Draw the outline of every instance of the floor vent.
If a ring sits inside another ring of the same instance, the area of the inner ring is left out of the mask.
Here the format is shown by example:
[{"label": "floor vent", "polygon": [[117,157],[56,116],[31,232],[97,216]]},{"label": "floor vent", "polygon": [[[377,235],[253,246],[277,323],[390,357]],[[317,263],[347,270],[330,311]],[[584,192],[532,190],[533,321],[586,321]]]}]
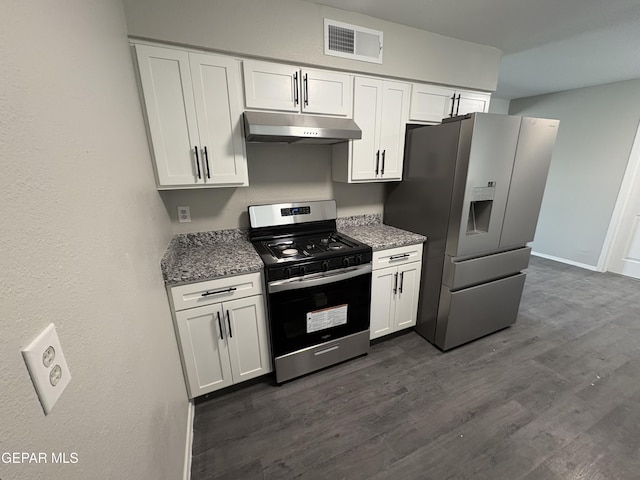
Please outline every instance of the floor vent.
[{"label": "floor vent", "polygon": [[324,19],[324,54],[328,55],[381,64],[382,62],[383,40],[383,32],[353,25],[343,23],[332,20]]}]

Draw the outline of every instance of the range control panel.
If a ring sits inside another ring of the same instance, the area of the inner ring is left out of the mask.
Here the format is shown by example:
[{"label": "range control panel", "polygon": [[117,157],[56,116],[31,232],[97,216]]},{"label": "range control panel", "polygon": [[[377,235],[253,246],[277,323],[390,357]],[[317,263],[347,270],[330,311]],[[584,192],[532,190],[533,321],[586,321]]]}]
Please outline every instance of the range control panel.
[{"label": "range control panel", "polygon": [[300,206],[298,207],[282,208],[281,210],[281,214],[284,218],[284,216],[300,215],[307,215],[311,213],[311,209],[310,206]]}]

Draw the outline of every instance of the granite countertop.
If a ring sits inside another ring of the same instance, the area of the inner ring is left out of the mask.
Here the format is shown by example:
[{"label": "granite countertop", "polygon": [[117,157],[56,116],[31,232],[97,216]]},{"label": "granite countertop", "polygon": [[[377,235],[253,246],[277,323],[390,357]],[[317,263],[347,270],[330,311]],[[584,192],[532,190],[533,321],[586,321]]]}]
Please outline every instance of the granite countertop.
[{"label": "granite countertop", "polygon": [[261,271],[264,265],[260,257],[248,239],[248,233],[246,229],[235,229],[209,232],[193,233],[176,235],[171,241],[161,261],[161,267],[165,284],[169,286],[208,280],[219,277]]},{"label": "granite countertop", "polygon": [[382,223],[380,214],[363,215],[341,218],[337,219],[337,225],[338,231],[369,245],[376,251],[422,243],[427,239],[427,237],[390,226]]},{"label": "granite countertop", "polygon": [[[247,228],[183,234],[176,235],[171,241],[161,261],[161,267],[165,285],[172,286],[208,280],[220,277],[261,271],[264,265],[260,257],[249,240]],[[425,241],[426,237],[383,224],[379,214],[346,217],[337,219],[337,227],[339,231],[371,246],[374,251],[421,243]]]}]

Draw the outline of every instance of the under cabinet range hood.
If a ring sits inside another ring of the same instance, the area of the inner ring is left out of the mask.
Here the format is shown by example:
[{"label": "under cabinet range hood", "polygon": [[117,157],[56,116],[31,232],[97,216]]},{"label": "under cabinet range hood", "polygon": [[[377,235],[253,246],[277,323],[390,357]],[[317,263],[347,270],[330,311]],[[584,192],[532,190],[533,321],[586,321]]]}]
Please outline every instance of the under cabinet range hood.
[{"label": "under cabinet range hood", "polygon": [[262,143],[291,143],[326,144],[333,144],[362,138],[362,131],[352,119],[328,117],[298,114],[274,113],[246,111],[244,117],[245,136],[247,142]]}]

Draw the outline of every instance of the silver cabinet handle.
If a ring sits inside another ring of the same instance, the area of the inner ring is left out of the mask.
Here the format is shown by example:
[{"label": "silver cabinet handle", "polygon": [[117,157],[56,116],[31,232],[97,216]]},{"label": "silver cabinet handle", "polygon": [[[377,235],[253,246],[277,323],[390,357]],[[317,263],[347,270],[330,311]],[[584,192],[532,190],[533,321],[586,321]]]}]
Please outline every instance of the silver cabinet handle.
[{"label": "silver cabinet handle", "polygon": [[207,291],[201,294],[202,298],[203,297],[225,293],[228,293],[236,291],[236,287],[229,287],[229,288],[221,290],[215,291]]},{"label": "silver cabinet handle", "polygon": [[457,117],[459,110],[461,94],[458,94],[457,100],[456,115]]},{"label": "silver cabinet handle", "polygon": [[409,257],[409,253],[403,253],[405,254],[394,255],[390,257],[389,258],[390,261],[394,260],[403,259]]},{"label": "silver cabinet handle", "polygon": [[377,176],[379,172],[379,166],[380,154],[380,150],[378,150],[376,154],[376,160],[375,175]]},{"label": "silver cabinet handle", "polygon": [[220,339],[224,339],[222,323],[221,322],[220,313],[218,310],[217,314],[217,318],[218,324],[220,331]]},{"label": "silver cabinet handle", "polygon": [[195,158],[196,162],[197,172],[198,179],[201,179],[200,163],[199,160],[198,150],[197,146],[194,146]]},{"label": "silver cabinet handle", "polygon": [[294,90],[294,105],[298,105],[299,101],[298,94],[298,72],[295,72],[293,76]]},{"label": "silver cabinet handle", "polygon": [[398,275],[397,271],[394,275],[394,286],[393,291],[394,295],[397,294],[398,286]]},{"label": "silver cabinet handle", "polygon": [[454,93],[451,98],[451,106],[450,117],[453,117],[454,115],[455,99],[456,98],[455,93]]},{"label": "silver cabinet handle", "polygon": [[308,100],[309,102],[308,93],[308,74],[305,73],[303,78],[304,90],[304,105],[307,106],[308,106]]},{"label": "silver cabinet handle", "polygon": [[401,272],[400,275],[400,280],[399,293],[402,293],[403,291],[403,278],[404,272]]},{"label": "silver cabinet handle", "polygon": [[382,155],[382,164],[381,173],[382,177],[384,175],[385,163],[385,156],[386,150],[383,150]]},{"label": "silver cabinet handle", "polygon": [[206,145],[204,148],[204,155],[206,170],[207,179],[210,179],[210,168],[209,164],[207,147]]},{"label": "silver cabinet handle", "polygon": [[230,319],[229,311],[227,308],[226,312],[228,328],[229,328],[229,334],[230,338],[233,338],[231,326]]}]

